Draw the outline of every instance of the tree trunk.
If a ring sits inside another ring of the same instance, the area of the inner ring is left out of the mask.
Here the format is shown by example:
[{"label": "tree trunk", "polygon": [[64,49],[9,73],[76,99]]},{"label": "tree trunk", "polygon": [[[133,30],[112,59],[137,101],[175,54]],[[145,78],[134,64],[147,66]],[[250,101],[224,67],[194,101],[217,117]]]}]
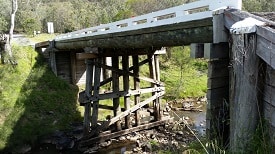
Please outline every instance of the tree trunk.
[{"label": "tree trunk", "polygon": [[17,11],[18,7],[18,5],[17,0],[12,0],[12,4],[11,17],[10,26],[9,35],[5,35],[5,34],[1,36],[0,40],[1,58],[1,63],[4,64],[10,62],[12,64],[16,64],[16,62],[12,60],[12,52],[11,43],[13,36],[14,27],[15,23],[15,15]]},{"label": "tree trunk", "polygon": [[15,15],[17,11],[18,7],[18,5],[17,0],[12,0],[12,5],[11,20],[10,24],[9,37],[9,44],[10,44],[13,37],[13,34],[15,22]]}]

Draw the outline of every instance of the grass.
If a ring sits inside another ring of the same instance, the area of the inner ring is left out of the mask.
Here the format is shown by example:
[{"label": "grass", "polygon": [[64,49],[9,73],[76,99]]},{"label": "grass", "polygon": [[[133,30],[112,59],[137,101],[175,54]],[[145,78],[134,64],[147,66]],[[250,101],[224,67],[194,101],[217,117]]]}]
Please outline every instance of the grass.
[{"label": "grass", "polygon": [[29,36],[30,41],[37,43],[37,42],[41,42],[54,39],[54,38],[56,35],[57,34],[53,34],[41,33],[43,34],[39,34],[35,36]]},{"label": "grass", "polygon": [[161,81],[165,83],[166,91],[165,98],[170,99],[174,99],[192,97],[200,97],[205,96],[207,89],[207,61],[202,59],[190,59],[190,48],[188,47],[182,48],[184,47],[175,47],[171,49],[171,56],[167,58],[167,55],[162,56],[160,60],[161,76]]},{"label": "grass", "polygon": [[0,65],[0,103],[0,151],[6,148],[13,148],[25,144],[33,145],[37,141],[38,137],[60,129],[64,129],[68,128],[70,123],[74,121],[78,121],[82,120],[80,113],[77,110],[78,107],[76,102],[78,90],[78,88],[70,85],[61,80],[56,77],[44,62],[42,58],[30,47],[25,47],[13,46],[14,55],[18,62],[18,66],[4,65]]}]

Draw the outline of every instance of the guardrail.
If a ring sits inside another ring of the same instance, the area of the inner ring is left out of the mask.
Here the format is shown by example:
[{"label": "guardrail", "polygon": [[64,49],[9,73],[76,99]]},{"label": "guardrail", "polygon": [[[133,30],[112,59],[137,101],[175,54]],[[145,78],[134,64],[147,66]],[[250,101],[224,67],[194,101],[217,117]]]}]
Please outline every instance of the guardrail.
[{"label": "guardrail", "polygon": [[212,12],[217,9],[229,7],[239,9],[241,9],[242,4],[242,0],[202,0],[182,5],[170,8],[164,10],[158,11],[143,15],[107,24],[104,24],[97,26],[76,31],[64,34],[59,35],[53,40],[60,41],[78,38],[85,37],[100,35],[112,33],[128,31],[140,29],[160,26],[174,24],[184,22],[202,19],[212,17]]}]

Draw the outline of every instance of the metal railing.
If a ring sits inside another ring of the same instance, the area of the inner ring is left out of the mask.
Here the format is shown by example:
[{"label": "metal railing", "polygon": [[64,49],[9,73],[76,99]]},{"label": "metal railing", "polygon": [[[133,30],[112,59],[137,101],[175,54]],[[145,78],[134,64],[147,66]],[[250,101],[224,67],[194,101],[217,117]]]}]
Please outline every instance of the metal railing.
[{"label": "metal railing", "polygon": [[85,37],[108,34],[113,33],[122,32],[154,27],[179,23],[203,19],[207,18],[212,17],[212,12],[216,10],[229,7],[232,8],[241,9],[242,4],[242,0],[202,0],[194,2],[162,10],[139,16],[119,21],[88,28],[68,33],[59,35],[55,39],[55,41],[61,41],[78,38]]}]

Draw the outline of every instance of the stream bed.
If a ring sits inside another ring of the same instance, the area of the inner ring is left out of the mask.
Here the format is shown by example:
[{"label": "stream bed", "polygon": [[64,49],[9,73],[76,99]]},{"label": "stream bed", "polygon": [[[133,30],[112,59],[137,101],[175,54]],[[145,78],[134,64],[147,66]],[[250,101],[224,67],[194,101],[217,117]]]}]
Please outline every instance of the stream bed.
[{"label": "stream bed", "polygon": [[[175,102],[169,102],[164,106],[166,114],[174,118],[174,122],[167,124],[164,126],[160,126],[154,129],[139,131],[141,132],[133,132],[127,135],[114,139],[107,141],[89,148],[82,152],[78,151],[76,146],[78,142],[69,142],[70,148],[57,149],[57,144],[53,144],[52,142],[42,144],[36,147],[31,149],[32,150],[26,153],[41,154],[63,154],[94,153],[103,154],[136,153],[151,152],[155,150],[166,150],[178,152],[177,150],[187,147],[189,143],[195,140],[195,138],[188,128],[186,130],[186,124],[190,128],[200,137],[205,135],[206,125],[206,101],[196,100],[189,101],[182,100]],[[64,133],[57,133],[60,139],[65,134],[70,134],[72,133]],[[81,130],[81,125],[76,126],[77,130]]]}]

